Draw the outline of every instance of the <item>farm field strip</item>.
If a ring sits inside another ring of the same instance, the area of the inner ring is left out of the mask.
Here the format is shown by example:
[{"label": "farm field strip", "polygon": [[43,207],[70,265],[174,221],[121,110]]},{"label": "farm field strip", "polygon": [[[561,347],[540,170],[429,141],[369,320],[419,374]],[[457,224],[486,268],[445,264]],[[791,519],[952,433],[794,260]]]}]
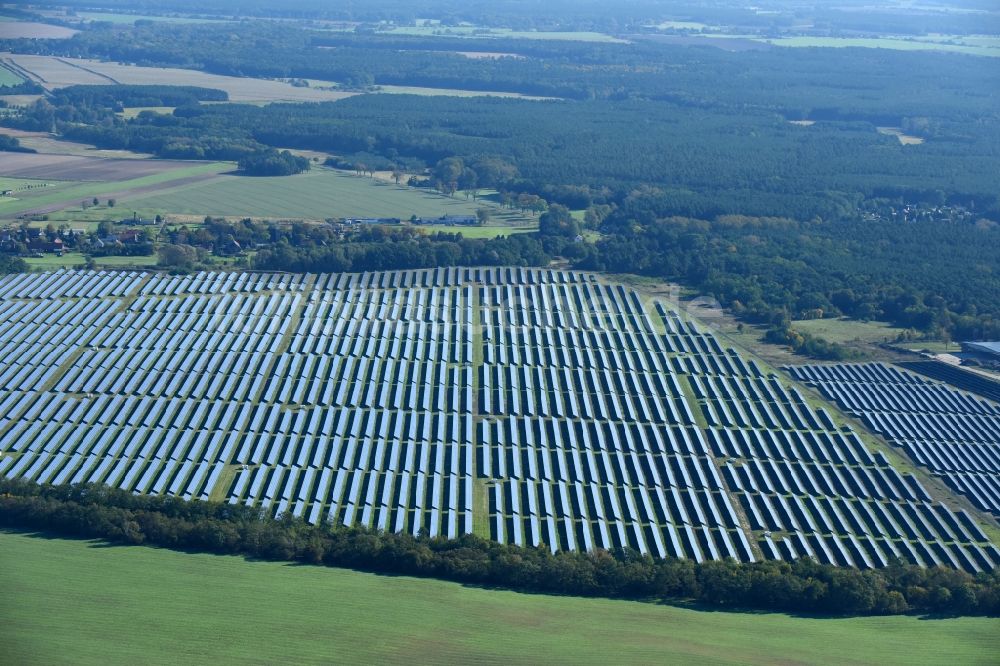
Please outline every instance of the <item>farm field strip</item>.
[{"label": "farm field strip", "polygon": [[906,452],[915,461],[943,480],[955,491],[967,497],[978,508],[1000,518],[1000,405],[883,364],[845,364],[833,366],[802,366],[787,369],[793,376],[814,386],[848,413],[862,419],[866,426]]},{"label": "farm field strip", "polygon": [[[790,387],[656,301],[650,308],[629,288],[601,283],[591,274],[547,270],[454,268],[416,271],[307,275],[208,272],[192,276],[105,272],[66,272],[12,276],[0,280],[0,384],[6,392],[0,423],[0,475],[42,482],[96,482],[132,491],[258,505],[271,514],[454,538],[484,521],[495,540],[562,550],[626,547],[655,555],[707,559],[792,559],[808,555],[824,562],[863,567],[883,567],[893,558],[979,571],[1000,565],[1000,553],[969,515],[934,502],[916,479],[897,470]],[[474,503],[476,483],[485,484],[486,503]]]},{"label": "farm field strip", "polygon": [[307,102],[334,101],[357,94],[338,90],[324,90],[305,87],[297,87],[283,81],[219,75],[187,69],[136,66],[86,59],[8,53],[3,56],[3,61],[12,62],[18,68],[31,74],[46,88],[53,89],[75,85],[106,85],[112,82],[127,85],[162,85],[195,86],[225,90],[232,102]]},{"label": "farm field strip", "polygon": [[255,218],[290,219],[299,218],[321,220],[332,218],[361,217],[382,217],[408,219],[413,215],[425,218],[435,218],[447,215],[475,215],[478,208],[488,207],[499,217],[498,209],[491,203],[470,201],[402,187],[338,171],[322,168],[294,176],[278,178],[255,178],[235,176],[225,176],[126,199],[133,209],[174,214],[229,216],[251,216]]},{"label": "farm field strip", "polygon": [[[228,163],[174,162],[155,160],[107,160],[99,158],[79,158],[103,162],[128,162],[120,166],[125,169],[134,163],[140,176],[122,180],[105,180],[89,182],[58,181],[49,188],[20,192],[21,196],[0,201],[0,217],[9,218],[29,212],[53,212],[80,205],[81,200],[87,201],[94,197],[105,198],[117,198],[120,202],[129,197],[169,188],[185,181],[204,182],[233,167]],[[112,171],[107,174],[112,177],[129,177],[125,172],[118,174]],[[97,164],[94,168],[99,169],[101,165]]]},{"label": "farm field strip", "polygon": [[79,32],[70,28],[44,23],[25,21],[2,20],[0,24],[0,39],[68,39]]},{"label": "farm field strip", "polygon": [[13,178],[73,182],[101,182],[131,180],[179,169],[188,169],[198,166],[205,166],[205,162],[170,160],[138,159],[113,159],[71,155],[18,153],[5,153],[0,156],[0,175]]}]

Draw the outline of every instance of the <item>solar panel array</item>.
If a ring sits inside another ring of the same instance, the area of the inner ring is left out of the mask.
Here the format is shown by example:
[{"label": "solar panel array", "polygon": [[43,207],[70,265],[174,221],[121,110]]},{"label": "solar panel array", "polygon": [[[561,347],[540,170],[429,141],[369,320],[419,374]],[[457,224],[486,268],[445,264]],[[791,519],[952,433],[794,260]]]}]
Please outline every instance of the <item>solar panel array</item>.
[{"label": "solar panel array", "polygon": [[866,426],[905,450],[912,459],[946,482],[951,488],[964,495],[979,509],[1000,517],[1000,405],[884,364],[871,363],[789,368],[793,376],[816,387],[845,411],[863,420]]},{"label": "solar panel array", "polygon": [[640,552],[705,560],[815,557],[821,561],[877,568],[895,556],[922,564],[943,563],[973,571],[996,567],[1000,557],[971,516],[934,502],[914,478],[900,473],[821,409],[814,409],[794,390],[665,307],[588,274],[552,270],[455,268],[354,274],[292,275],[241,273],[162,274],[78,272],[8,276],[0,280],[0,475],[42,482],[98,482],[139,493],[159,493],[262,507],[268,514],[448,537],[474,532],[504,542],[563,549],[632,547]]}]

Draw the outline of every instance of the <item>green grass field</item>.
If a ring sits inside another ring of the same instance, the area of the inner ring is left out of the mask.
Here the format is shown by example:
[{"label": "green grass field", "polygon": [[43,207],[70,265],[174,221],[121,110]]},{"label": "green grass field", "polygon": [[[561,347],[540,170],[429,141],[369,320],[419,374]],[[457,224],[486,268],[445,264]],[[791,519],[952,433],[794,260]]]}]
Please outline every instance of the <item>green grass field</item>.
[{"label": "green grass field", "polygon": [[17,85],[23,82],[23,78],[11,70],[4,66],[0,66],[0,87],[11,86]]},{"label": "green grass field", "polygon": [[933,35],[908,39],[887,37],[871,38],[813,37],[757,38],[752,39],[780,46],[791,47],[827,47],[836,48],[845,47],[882,48],[907,51],[924,50],[944,51],[983,56],[1000,57],[1000,38],[992,37],[977,37]]},{"label": "green grass field", "polygon": [[93,542],[53,539],[0,531],[0,565],[6,576],[0,611],[5,661],[12,664],[321,663],[575,663],[904,664],[991,664],[1000,650],[1000,620],[988,618],[926,620],[913,617],[871,618],[802,618],[776,614],[708,612],[646,603],[542,596],[464,587],[458,584],[278,563],[249,562],[237,557],[181,553],[143,547],[109,547]]},{"label": "green grass field", "polygon": [[[55,187],[16,193],[14,198],[0,199],[0,219],[9,219],[22,212],[50,205],[56,205],[64,203],[68,206],[96,197],[104,199],[110,195],[135,189],[168,183],[172,181],[200,176],[209,177],[234,168],[231,163],[194,163],[190,166],[123,181],[60,183]],[[123,196],[118,196],[118,200],[124,200]]]},{"label": "green grass field", "polygon": [[[347,173],[320,168],[307,173],[289,177],[261,178],[229,176],[189,184],[150,195],[127,199],[127,206],[142,212],[170,214],[228,216],[281,219],[318,219],[349,217],[395,217],[408,220],[413,214],[422,217],[474,214],[483,204],[461,198],[448,198],[435,193],[411,189]],[[496,218],[502,217],[497,208]]]},{"label": "green grass field", "polygon": [[[67,252],[61,257],[51,254],[45,254],[39,258],[30,257],[24,259],[32,270],[41,271],[53,271],[62,268],[73,268],[85,264],[86,258],[81,252]],[[154,255],[150,256],[120,256],[94,257],[97,268],[133,268],[142,269],[155,268],[158,258]]]},{"label": "green grass field", "polygon": [[839,319],[819,319],[794,321],[792,326],[795,330],[823,338],[831,342],[843,344],[857,341],[873,343],[880,343],[886,341],[892,342],[903,329],[893,327],[885,322],[867,322],[843,318]]}]

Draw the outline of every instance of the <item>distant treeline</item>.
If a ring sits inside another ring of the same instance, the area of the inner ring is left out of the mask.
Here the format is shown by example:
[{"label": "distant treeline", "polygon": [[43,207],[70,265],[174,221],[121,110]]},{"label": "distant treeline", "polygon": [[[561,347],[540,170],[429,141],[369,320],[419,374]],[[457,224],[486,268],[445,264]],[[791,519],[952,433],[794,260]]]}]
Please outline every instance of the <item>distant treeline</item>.
[{"label": "distant treeline", "polygon": [[208,217],[201,228],[169,231],[170,243],[223,248],[234,240],[244,248],[257,248],[254,268],[295,272],[347,272],[425,268],[444,266],[543,266],[560,256],[579,269],[645,275],[677,281],[715,298],[745,320],[773,328],[769,338],[814,357],[835,360],[847,358],[847,349],[790,331],[791,320],[841,316],[886,322],[931,336],[949,336],[953,339],[994,339],[1000,336],[1000,277],[988,269],[1000,264],[1000,226],[936,223],[801,222],[780,218],[721,217],[711,221],[682,218],[655,218],[635,199],[626,206],[611,210],[599,226],[604,236],[594,243],[576,241],[581,226],[562,206],[554,205],[540,217],[540,233],[487,239],[467,239],[459,233],[425,233],[425,228],[364,226],[340,238],[331,225],[244,220],[231,222]]},{"label": "distant treeline", "polygon": [[137,25],[109,24],[94,27],[65,40],[2,40],[0,48],[26,53],[95,58],[146,65],[182,67],[226,75],[320,80],[362,87],[370,85],[409,85],[518,93],[574,99],[633,99],[668,100],[700,108],[769,110],[792,117],[835,116],[895,125],[904,117],[950,118],[994,114],[997,109],[984,89],[995,84],[994,59],[939,52],[902,52],[885,49],[767,49],[735,53],[721,49],[681,46],[643,40],[627,44],[528,40],[468,40],[470,50],[513,51],[524,58],[472,59],[454,52],[463,50],[467,40],[373,34],[343,34],[304,29],[285,22],[205,23],[141,22]]},{"label": "distant treeline", "polygon": [[530,192],[579,210],[593,204],[621,203],[641,188],[655,186],[658,196],[644,196],[644,205],[660,216],[680,215],[705,219],[728,214],[834,220],[857,217],[863,201],[873,197],[900,197],[915,203],[954,202],[974,206],[977,214],[1000,220],[995,157],[985,153],[1000,145],[1000,124],[976,128],[982,140],[974,145],[942,138],[920,146],[901,146],[895,137],[879,135],[869,123],[832,122],[797,128],[771,112],[695,110],[669,102],[636,101],[536,102],[503,99],[364,95],[333,103],[301,104],[181,106],[172,115],[146,114],[126,122],[108,107],[41,101],[11,121],[23,129],[61,132],[65,137],[110,149],[128,149],[173,158],[233,160],[271,148],[295,148],[380,157],[379,164],[432,165],[454,156],[470,164],[487,159],[502,161],[510,166],[499,185],[509,190]]},{"label": "distant treeline", "polygon": [[356,272],[386,270],[398,270],[458,266],[545,266],[551,259],[544,244],[536,236],[524,234],[488,239],[466,239],[459,234],[437,233],[426,235],[411,228],[389,229],[377,227],[367,227],[342,242],[326,242],[313,237],[308,240],[300,236],[298,243],[294,245],[284,238],[260,250],[254,259],[253,267],[264,270],[279,270],[295,272]]},{"label": "distant treeline", "polygon": [[[798,32],[810,26],[819,33],[845,31],[868,34],[926,35],[930,33],[995,34],[1000,31],[996,15],[983,11],[904,11],[866,7],[862,12],[852,5],[830,6],[820,3],[767,3],[760,7],[733,2],[708,3],[686,0],[665,3],[660,0],[632,0],[610,3],[605,0],[549,0],[544,3],[527,3],[522,0],[438,0],[420,3],[403,0],[331,3],[327,0],[297,0],[293,3],[276,0],[100,0],[38,0],[30,4],[34,8],[42,7],[115,10],[157,15],[166,11],[227,18],[268,17],[291,19],[319,19],[366,23],[359,30],[375,30],[385,21],[403,25],[433,17],[441,21],[438,30],[469,24],[525,30],[580,30],[615,33],[646,30],[645,26],[665,20],[697,21],[714,26],[726,26],[748,34],[776,34],[785,30]],[[964,0],[961,9],[992,9],[991,0]],[[59,20],[51,15],[45,17],[48,21]],[[16,10],[4,9],[5,13],[13,14]]]},{"label": "distant treeline", "polygon": [[428,577],[542,593],[655,600],[692,601],[716,607],[848,615],[893,614],[912,612],[975,615],[1000,613],[1000,571],[973,575],[943,567],[923,568],[897,562],[882,570],[862,570],[821,565],[809,559],[742,564],[732,560],[696,562],[684,559],[659,559],[630,550],[551,553],[546,547],[528,548],[501,544],[469,535],[450,540],[322,524],[313,526],[287,515],[278,521],[268,518],[261,509],[215,502],[186,501],[164,496],[142,496],[100,485],[52,486],[0,479],[0,525],[10,528],[40,530],[61,535],[267,559],[356,568],[361,570]]},{"label": "distant treeline", "polygon": [[191,86],[151,85],[79,85],[56,89],[51,96],[51,103],[56,106],[97,107],[114,108],[120,110],[129,107],[174,107],[188,105],[195,105],[201,102],[224,102],[229,100],[228,93],[222,90]]},{"label": "distant treeline", "polygon": [[[681,218],[657,218],[637,199],[630,204],[610,214],[601,227],[608,234],[594,245],[584,247],[590,254],[576,262],[579,268],[651,275],[676,280],[714,297],[744,319],[776,327],[775,342],[787,331],[789,320],[843,315],[862,320],[879,320],[934,336],[949,336],[953,339],[997,339],[1000,335],[1000,276],[992,267],[1000,266],[1000,226],[949,225],[937,222],[873,223],[858,221],[827,223],[725,216],[711,222]],[[836,358],[840,352],[822,349],[815,342],[812,355]]]}]

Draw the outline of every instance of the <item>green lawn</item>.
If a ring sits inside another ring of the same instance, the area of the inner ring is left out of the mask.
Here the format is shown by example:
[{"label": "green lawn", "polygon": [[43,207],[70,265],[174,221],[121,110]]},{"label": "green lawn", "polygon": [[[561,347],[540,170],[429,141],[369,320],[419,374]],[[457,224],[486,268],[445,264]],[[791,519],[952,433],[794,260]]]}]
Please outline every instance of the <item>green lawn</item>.
[{"label": "green lawn", "polygon": [[429,226],[419,227],[430,233],[438,232],[451,233],[460,233],[466,238],[494,238],[500,236],[537,231],[537,225],[515,226],[509,226],[493,224],[482,226]]},{"label": "green lawn", "polygon": [[926,620],[913,617],[831,619],[699,611],[645,603],[541,596],[465,587],[457,584],[277,563],[248,562],[236,557],[188,554],[143,547],[111,547],[89,542],[45,538],[0,531],[0,565],[4,574],[4,593],[0,598],[0,627],[6,664],[324,663],[577,663],[902,664],[990,664],[1000,651],[1000,620],[985,618]]},{"label": "green lawn", "polygon": [[407,219],[414,215],[421,217],[474,214],[483,204],[462,197],[450,198],[435,193],[403,187],[343,172],[318,167],[307,173],[294,176],[267,178],[227,176],[190,184],[149,195],[127,199],[127,207],[145,213],[203,215],[284,219],[319,219],[349,217],[392,217]]},{"label": "green lawn", "polygon": [[28,265],[30,269],[38,271],[53,271],[62,268],[72,268],[84,264],[86,259],[80,252],[67,252],[61,257],[47,253],[40,257],[35,258],[31,257],[25,258],[25,261]]},{"label": "green lawn", "polygon": [[886,341],[892,342],[903,329],[893,327],[887,323],[874,321],[866,322],[844,318],[838,319],[819,319],[794,321],[792,326],[795,330],[823,338],[831,342],[842,344],[857,341],[875,343],[880,343]]},{"label": "green lawn", "polygon": [[15,193],[15,198],[0,199],[0,218],[11,218],[22,212],[50,205],[65,204],[69,207],[94,197],[104,200],[108,195],[138,188],[164,184],[172,181],[199,176],[211,177],[223,171],[232,170],[233,164],[219,162],[199,164],[194,163],[189,167],[180,168],[123,181],[87,182],[63,182],[53,187]]},{"label": "green lawn", "polygon": [[97,22],[108,22],[118,24],[133,24],[137,21],[155,21],[171,23],[213,23],[226,22],[225,19],[208,19],[179,16],[163,16],[159,15],[100,12],[77,12],[76,16],[82,20]]},{"label": "green lawn", "polygon": [[[85,264],[87,258],[80,252],[67,252],[61,257],[47,253],[38,258],[26,258],[25,260],[31,269],[41,271],[51,271],[63,268],[73,268]],[[97,268],[152,268],[156,266],[158,258],[154,255],[148,256],[120,256],[94,257]]]}]

